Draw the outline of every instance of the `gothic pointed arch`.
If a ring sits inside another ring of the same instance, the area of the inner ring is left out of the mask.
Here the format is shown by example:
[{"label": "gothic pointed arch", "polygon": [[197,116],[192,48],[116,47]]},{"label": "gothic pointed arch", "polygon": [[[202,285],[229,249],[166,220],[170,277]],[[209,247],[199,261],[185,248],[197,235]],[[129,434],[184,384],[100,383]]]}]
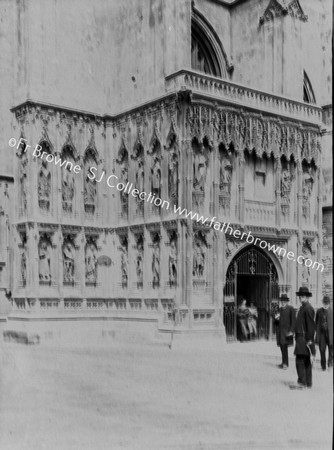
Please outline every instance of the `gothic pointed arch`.
[{"label": "gothic pointed arch", "polygon": [[227,78],[228,73],[233,71],[233,65],[228,61],[226,53],[222,44],[217,34],[212,26],[196,8],[192,8],[191,40],[191,65],[192,69],[218,77]]},{"label": "gothic pointed arch", "polygon": [[304,72],[303,91],[303,98],[304,102],[314,104],[316,103],[316,101],[313,89],[310,81],[305,71]]}]

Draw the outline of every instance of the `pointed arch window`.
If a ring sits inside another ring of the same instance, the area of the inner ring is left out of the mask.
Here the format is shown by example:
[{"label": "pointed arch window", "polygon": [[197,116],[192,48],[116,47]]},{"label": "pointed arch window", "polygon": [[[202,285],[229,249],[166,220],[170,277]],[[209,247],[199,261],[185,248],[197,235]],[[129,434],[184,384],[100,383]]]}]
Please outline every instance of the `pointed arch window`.
[{"label": "pointed arch window", "polygon": [[227,56],[223,46],[217,34],[212,26],[196,8],[193,8],[192,14],[191,35],[191,68],[194,70],[218,77],[225,78],[227,77],[227,72],[233,72],[233,65],[228,62]]},{"label": "pointed arch window", "polygon": [[209,42],[205,38],[201,32],[194,27],[192,27],[191,52],[191,63],[192,69],[209,74],[215,76],[221,76],[220,71],[219,65],[212,48]]},{"label": "pointed arch window", "polygon": [[304,72],[303,92],[303,100],[305,103],[309,103],[314,104],[316,103],[315,97],[312,86],[308,77],[305,71]]}]

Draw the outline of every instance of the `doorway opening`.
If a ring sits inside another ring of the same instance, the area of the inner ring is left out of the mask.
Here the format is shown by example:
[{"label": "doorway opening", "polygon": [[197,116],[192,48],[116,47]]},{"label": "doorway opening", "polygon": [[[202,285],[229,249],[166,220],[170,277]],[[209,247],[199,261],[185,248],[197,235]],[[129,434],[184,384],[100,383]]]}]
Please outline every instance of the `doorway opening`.
[{"label": "doorway opening", "polygon": [[[243,300],[246,300],[246,307],[252,312],[256,311],[255,317],[256,331],[248,334],[258,339],[269,339],[273,337],[274,328],[273,324],[272,311],[273,305],[272,301],[278,298],[278,276],[276,268],[271,259],[261,250],[253,246],[249,246],[236,255],[231,262],[227,271],[226,280],[224,290],[224,322],[226,331],[227,339],[231,341],[236,340],[244,340],[246,336],[242,332],[243,325],[240,320],[240,313],[238,316],[238,310]],[[246,320],[247,328],[251,328]]]}]

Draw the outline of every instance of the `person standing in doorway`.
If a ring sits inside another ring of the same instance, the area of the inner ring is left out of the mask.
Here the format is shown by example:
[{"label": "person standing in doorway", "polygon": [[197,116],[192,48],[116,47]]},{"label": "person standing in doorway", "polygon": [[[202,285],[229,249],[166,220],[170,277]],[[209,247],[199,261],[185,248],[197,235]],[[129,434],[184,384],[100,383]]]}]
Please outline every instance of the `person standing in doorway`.
[{"label": "person standing in doorway", "polygon": [[285,370],[289,367],[288,351],[288,347],[293,345],[293,333],[295,326],[296,317],[294,308],[289,304],[289,298],[286,294],[282,294],[280,298],[280,308],[279,313],[275,315],[276,331],[276,335],[277,345],[280,347],[282,356],[282,363],[278,367]]},{"label": "person standing in doorway", "polygon": [[237,313],[239,321],[240,328],[241,334],[240,338],[240,342],[244,342],[248,340],[249,330],[248,325],[248,321],[250,314],[248,307],[246,306],[247,300],[243,298],[240,305],[239,306]]},{"label": "person standing in doorway", "polygon": [[256,339],[257,335],[257,324],[258,312],[256,306],[253,304],[255,303],[251,303],[249,308],[249,312],[248,325],[250,335],[250,339]]},{"label": "person standing in doorway", "polygon": [[328,369],[331,369],[333,365],[333,311],[330,305],[330,299],[328,296],[324,296],[323,301],[323,307],[318,309],[316,316],[316,342],[319,346],[319,349],[321,357],[321,367],[323,371],[326,371],[326,349],[328,346]]},{"label": "person standing in doorway", "polygon": [[299,291],[295,293],[299,298],[301,305],[296,317],[295,332],[295,337],[296,341],[294,353],[296,357],[296,368],[298,376],[297,385],[290,385],[290,389],[303,389],[312,387],[312,362],[315,356],[315,346],[314,342],[315,326],[315,314],[314,309],[309,302],[309,298],[313,295],[309,292],[308,288],[303,286],[299,288]]}]

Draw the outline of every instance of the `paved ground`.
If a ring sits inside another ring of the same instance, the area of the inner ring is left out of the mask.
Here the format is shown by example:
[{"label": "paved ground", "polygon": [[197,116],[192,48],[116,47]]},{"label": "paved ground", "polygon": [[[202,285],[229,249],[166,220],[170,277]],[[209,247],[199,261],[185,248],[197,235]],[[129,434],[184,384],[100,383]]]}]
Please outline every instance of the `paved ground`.
[{"label": "paved ground", "polygon": [[165,343],[122,343],[112,340],[109,346],[72,348],[46,345],[27,346],[20,344],[0,343],[0,450],[79,449],[183,450],[236,449],[331,449],[333,409],[332,373],[319,371],[319,362],[314,373],[314,389],[307,391],[290,391],[288,385],[297,379],[292,359],[289,370],[281,371],[275,367],[280,362],[278,348],[272,342],[222,345],[217,339],[211,338],[200,343],[196,340],[189,344],[177,340],[171,351]]}]

